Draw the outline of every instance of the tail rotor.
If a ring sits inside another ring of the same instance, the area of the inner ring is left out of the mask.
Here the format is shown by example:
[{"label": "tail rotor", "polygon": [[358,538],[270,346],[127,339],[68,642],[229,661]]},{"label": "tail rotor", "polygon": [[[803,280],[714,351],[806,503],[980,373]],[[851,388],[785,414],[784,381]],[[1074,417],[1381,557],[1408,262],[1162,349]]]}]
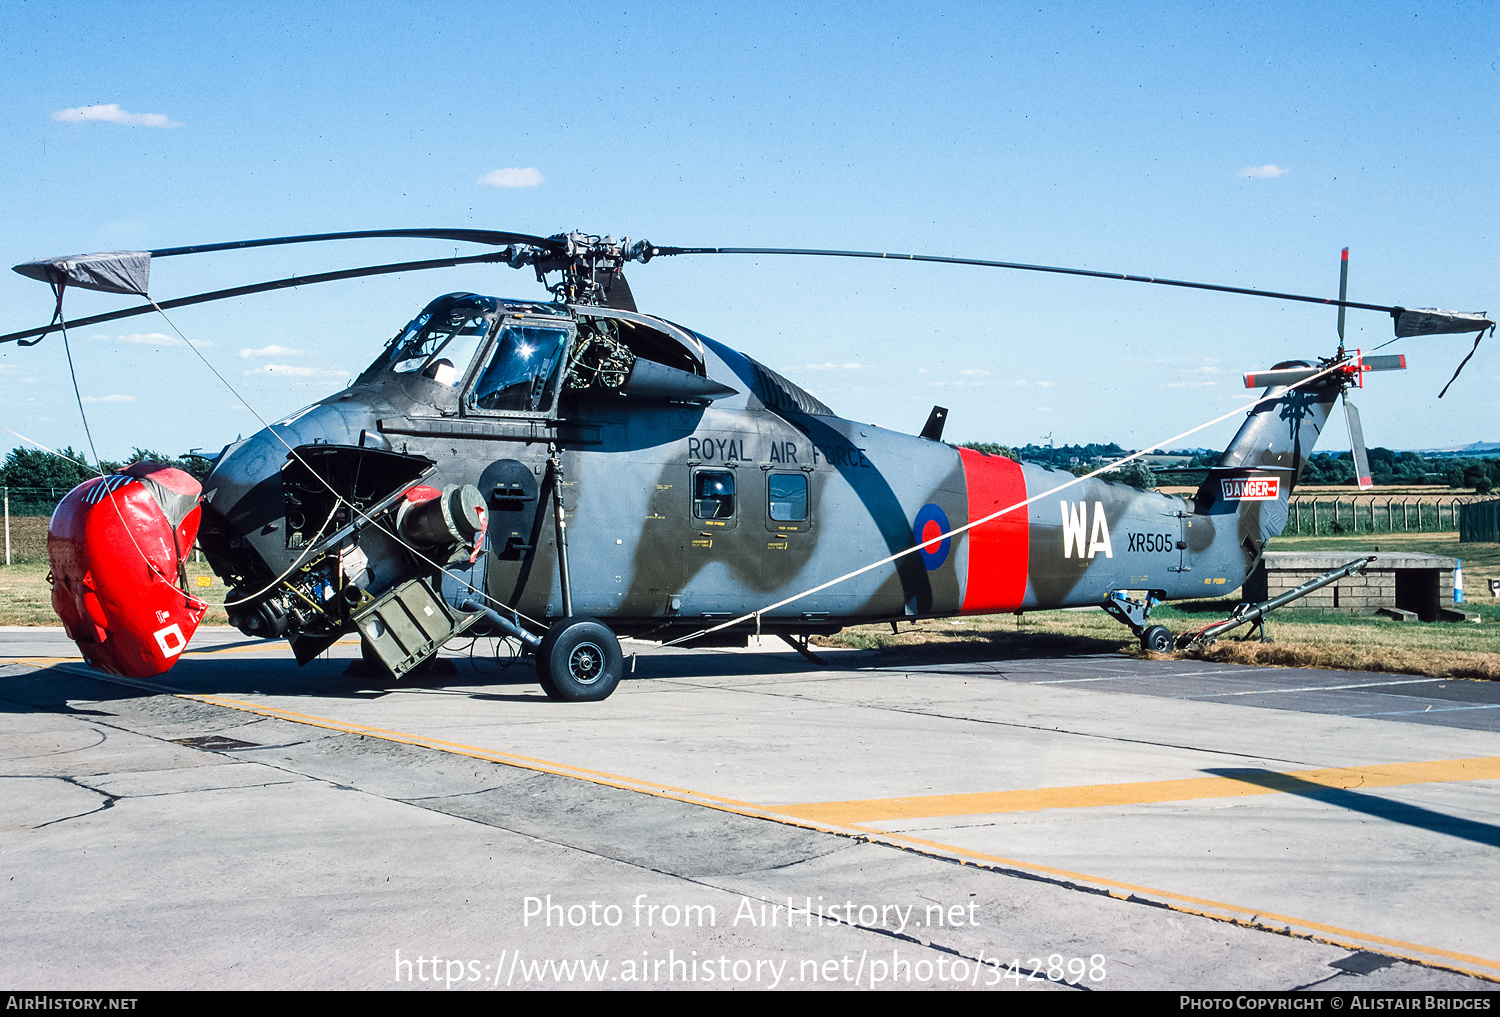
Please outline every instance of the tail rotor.
[{"label": "tail rotor", "polygon": [[1349,397],[1351,388],[1362,387],[1364,374],[1373,371],[1405,370],[1407,358],[1403,355],[1364,356],[1361,350],[1347,351],[1345,341],[1345,303],[1347,296],[1349,248],[1342,249],[1337,330],[1339,343],[1337,352],[1333,358],[1320,359],[1317,366],[1285,365],[1270,370],[1246,373],[1243,380],[1247,388],[1288,386],[1307,381],[1321,374],[1327,374],[1333,383],[1340,385],[1357,484],[1362,491],[1374,487],[1358,409]]}]

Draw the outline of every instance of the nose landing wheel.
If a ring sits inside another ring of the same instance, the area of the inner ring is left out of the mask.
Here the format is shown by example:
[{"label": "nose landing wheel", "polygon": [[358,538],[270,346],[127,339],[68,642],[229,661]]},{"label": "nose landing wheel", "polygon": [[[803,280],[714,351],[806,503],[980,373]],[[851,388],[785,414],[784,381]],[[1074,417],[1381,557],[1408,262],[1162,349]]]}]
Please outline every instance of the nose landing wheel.
[{"label": "nose landing wheel", "polygon": [[575,617],[559,621],[550,628],[536,652],[536,666],[539,683],[550,698],[562,701],[583,702],[604,700],[613,692],[623,673],[623,655],[617,639],[608,627],[593,618]]}]

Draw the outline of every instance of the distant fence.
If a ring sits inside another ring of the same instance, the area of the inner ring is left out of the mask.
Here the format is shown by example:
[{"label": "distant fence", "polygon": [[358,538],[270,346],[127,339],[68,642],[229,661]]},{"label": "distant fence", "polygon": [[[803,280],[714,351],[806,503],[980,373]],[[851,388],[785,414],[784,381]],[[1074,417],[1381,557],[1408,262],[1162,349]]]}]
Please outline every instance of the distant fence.
[{"label": "distant fence", "polygon": [[[50,518],[57,505],[73,488],[36,488],[0,487],[0,496],[4,501],[4,527],[0,545],[0,564],[45,562],[47,558],[47,531]],[[195,543],[194,548],[195,561],[200,553]]]},{"label": "distant fence", "polygon": [[1500,500],[1491,500],[1471,502],[1461,507],[1460,514],[1459,537],[1460,542],[1491,542],[1500,543]]},{"label": "distant fence", "polygon": [[1428,495],[1400,495],[1334,496],[1298,495],[1291,499],[1285,533],[1293,535],[1327,535],[1392,532],[1449,532],[1460,530],[1466,507],[1476,502],[1476,496],[1436,497]]},{"label": "distant fence", "polygon": [[72,488],[68,487],[8,487],[0,488],[8,499],[10,516],[45,516],[50,517],[56,506]]},{"label": "distant fence", "polygon": [[45,562],[47,557],[46,539],[47,523],[58,502],[70,491],[71,487],[44,488],[0,487],[0,495],[4,504],[3,556],[0,560],[2,564]]}]

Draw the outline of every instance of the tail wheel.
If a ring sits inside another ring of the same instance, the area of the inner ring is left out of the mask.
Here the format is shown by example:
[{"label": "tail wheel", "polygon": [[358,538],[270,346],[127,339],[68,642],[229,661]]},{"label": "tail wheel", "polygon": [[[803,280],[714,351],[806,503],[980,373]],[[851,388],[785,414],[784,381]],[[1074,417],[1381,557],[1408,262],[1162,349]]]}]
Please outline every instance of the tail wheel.
[{"label": "tail wheel", "polygon": [[556,622],[544,638],[536,654],[536,665],[539,682],[549,697],[560,701],[579,702],[604,700],[613,692],[623,673],[623,655],[617,639],[608,627],[593,618],[576,617]]},{"label": "tail wheel", "polygon": [[1174,637],[1171,631],[1163,625],[1149,626],[1141,635],[1140,640],[1143,651],[1162,653],[1171,652],[1174,646]]}]

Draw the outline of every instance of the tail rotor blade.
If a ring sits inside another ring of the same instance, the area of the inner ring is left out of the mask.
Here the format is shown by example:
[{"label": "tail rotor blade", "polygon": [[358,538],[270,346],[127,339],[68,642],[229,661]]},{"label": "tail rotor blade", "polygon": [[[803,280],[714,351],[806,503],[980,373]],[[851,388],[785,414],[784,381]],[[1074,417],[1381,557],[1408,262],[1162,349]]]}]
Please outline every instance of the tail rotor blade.
[{"label": "tail rotor blade", "polygon": [[1358,411],[1345,390],[1343,398],[1351,445],[1357,484],[1362,491],[1374,487]]},{"label": "tail rotor blade", "polygon": [[1273,386],[1293,385],[1311,378],[1320,373],[1320,367],[1296,367],[1245,373],[1243,376],[1245,388],[1252,389]]},{"label": "tail rotor blade", "polygon": [[1362,357],[1360,362],[1364,371],[1382,371],[1405,370],[1407,365],[1405,355],[1398,354],[1396,355],[1379,355]]}]

